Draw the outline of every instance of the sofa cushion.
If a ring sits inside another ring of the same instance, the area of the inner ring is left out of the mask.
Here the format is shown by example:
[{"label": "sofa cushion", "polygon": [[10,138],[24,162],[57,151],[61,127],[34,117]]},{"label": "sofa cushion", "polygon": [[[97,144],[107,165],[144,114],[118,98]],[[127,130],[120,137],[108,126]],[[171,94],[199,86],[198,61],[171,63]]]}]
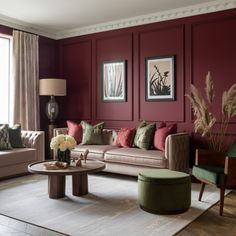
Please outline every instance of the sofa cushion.
[{"label": "sofa cushion", "polygon": [[156,128],[156,123],[148,124],[142,122],[137,129],[134,141],[134,145],[139,148],[147,150],[150,149],[151,145],[152,145],[154,133]]},{"label": "sofa cushion", "polygon": [[12,147],[10,143],[9,135],[8,126],[7,124],[4,124],[0,126],[0,150],[7,150],[12,149]]},{"label": "sofa cushion", "polygon": [[105,154],[104,158],[106,162],[124,163],[128,164],[146,166],[163,168],[167,168],[167,160],[164,155],[165,154],[161,151],[155,150],[144,150],[137,148],[118,148],[116,149],[108,150]]},{"label": "sofa cushion", "polygon": [[104,160],[104,153],[109,150],[116,149],[117,149],[117,147],[113,145],[78,145],[74,148],[76,149],[71,150],[71,154],[72,158],[75,157],[79,157],[81,153],[84,153],[88,148],[89,152],[87,156],[88,159],[91,159]]},{"label": "sofa cushion", "polygon": [[10,165],[14,165],[22,163],[32,162],[37,161],[37,150],[32,148],[16,148],[18,149],[14,149],[8,150],[0,151],[0,167],[8,166]]},{"label": "sofa cushion", "polygon": [[67,120],[68,131],[68,135],[69,135],[75,138],[75,139],[77,143],[81,143],[82,139],[83,132],[82,127],[82,125],[69,120]]},{"label": "sofa cushion", "polygon": [[135,133],[135,129],[129,128],[121,128],[118,133],[115,144],[116,145],[120,147],[131,147],[132,145]]},{"label": "sofa cushion", "polygon": [[81,124],[83,128],[83,133],[82,144],[85,145],[93,145],[91,144],[101,145],[103,144],[103,140],[102,131],[104,127],[104,122],[99,123],[93,126],[88,123],[84,121],[82,121]]},{"label": "sofa cushion", "polygon": [[165,141],[167,136],[171,134],[173,134],[177,132],[177,124],[173,124],[163,127],[157,129],[155,133],[153,142],[154,148],[159,149],[157,150],[165,151]]},{"label": "sofa cushion", "polygon": [[20,124],[16,124],[14,125],[8,129],[9,133],[9,137],[11,145],[14,148],[23,148],[25,147],[22,142],[21,133],[21,126]]}]

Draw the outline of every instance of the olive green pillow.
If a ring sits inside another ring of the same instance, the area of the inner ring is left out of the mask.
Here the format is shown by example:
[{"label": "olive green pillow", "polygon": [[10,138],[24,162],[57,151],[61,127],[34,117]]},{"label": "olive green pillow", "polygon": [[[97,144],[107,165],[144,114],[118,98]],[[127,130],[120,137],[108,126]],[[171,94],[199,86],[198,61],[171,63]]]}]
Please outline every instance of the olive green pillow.
[{"label": "olive green pillow", "polygon": [[150,149],[153,142],[153,137],[156,129],[156,125],[155,123],[147,124],[148,123],[144,122],[145,121],[141,122],[137,129],[134,141],[134,146],[139,147],[139,148],[147,150]]},{"label": "olive green pillow", "polygon": [[146,126],[148,124],[144,121],[142,121],[139,125],[136,130],[136,134],[134,138],[133,144],[134,148],[136,146],[137,148],[137,144],[139,136],[137,133],[139,129]]},{"label": "olive green pillow", "polygon": [[91,144],[97,145],[101,145],[103,144],[103,140],[102,131],[104,127],[104,122],[99,123],[93,126],[84,121],[81,121],[82,129],[83,127],[83,132],[82,145],[93,145]]},{"label": "olive green pillow", "polygon": [[9,133],[9,137],[11,145],[14,148],[23,148],[25,147],[22,142],[21,135],[21,126],[20,124],[16,124],[14,125],[8,129]]},{"label": "olive green pillow", "polygon": [[0,150],[7,150],[12,149],[12,147],[10,143],[9,136],[8,125],[6,124],[2,124],[4,125],[0,125]]}]

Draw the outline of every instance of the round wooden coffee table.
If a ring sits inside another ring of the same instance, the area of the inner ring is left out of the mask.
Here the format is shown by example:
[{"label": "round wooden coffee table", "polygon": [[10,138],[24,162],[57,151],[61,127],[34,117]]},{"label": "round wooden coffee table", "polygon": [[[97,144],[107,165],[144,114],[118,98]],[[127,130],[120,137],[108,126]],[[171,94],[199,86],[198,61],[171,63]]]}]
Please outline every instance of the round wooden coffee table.
[{"label": "round wooden coffee table", "polygon": [[37,162],[33,163],[28,166],[28,171],[32,173],[44,175],[48,175],[48,193],[50,198],[64,198],[65,194],[66,175],[72,175],[72,193],[76,196],[80,196],[84,195],[88,193],[88,173],[99,171],[105,168],[105,163],[98,161],[87,160],[85,164],[82,160],[82,167],[77,167],[73,162],[69,167],[65,169],[51,170],[46,169],[44,165],[46,163],[53,162],[55,161],[45,161]]}]

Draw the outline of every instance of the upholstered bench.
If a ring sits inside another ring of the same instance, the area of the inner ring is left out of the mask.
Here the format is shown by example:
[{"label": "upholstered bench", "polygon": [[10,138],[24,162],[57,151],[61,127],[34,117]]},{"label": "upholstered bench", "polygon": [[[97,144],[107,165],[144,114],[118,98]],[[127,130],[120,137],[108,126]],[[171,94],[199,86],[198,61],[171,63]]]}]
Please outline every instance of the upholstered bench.
[{"label": "upholstered bench", "polygon": [[185,211],[190,207],[191,201],[191,180],[190,175],[182,172],[174,171],[166,169],[160,169],[158,170],[148,170],[141,172],[138,176],[138,200],[140,207],[144,210],[148,212],[160,214],[176,214],[181,213]]}]

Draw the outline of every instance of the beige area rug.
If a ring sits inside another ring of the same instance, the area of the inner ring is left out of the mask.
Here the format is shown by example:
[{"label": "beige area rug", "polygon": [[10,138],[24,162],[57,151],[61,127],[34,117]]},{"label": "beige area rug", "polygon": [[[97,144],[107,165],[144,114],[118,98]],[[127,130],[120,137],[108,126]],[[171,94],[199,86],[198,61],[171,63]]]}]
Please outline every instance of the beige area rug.
[{"label": "beige area rug", "polygon": [[168,235],[173,235],[182,229],[219,200],[219,193],[217,189],[208,186],[205,191],[203,197],[203,202],[197,201],[200,185],[198,184],[192,184],[192,200],[191,207],[187,212],[176,215],[157,215],[146,212],[140,209],[137,203],[137,180],[134,178],[116,175],[99,174],[97,175],[89,175],[89,194],[83,197],[76,197],[71,194],[71,176],[67,177],[66,197],[62,199],[49,199],[47,192],[47,177],[34,175],[17,178],[0,182],[0,213],[21,220],[71,235],[88,236],[120,236],[159,235],[163,236]]}]

